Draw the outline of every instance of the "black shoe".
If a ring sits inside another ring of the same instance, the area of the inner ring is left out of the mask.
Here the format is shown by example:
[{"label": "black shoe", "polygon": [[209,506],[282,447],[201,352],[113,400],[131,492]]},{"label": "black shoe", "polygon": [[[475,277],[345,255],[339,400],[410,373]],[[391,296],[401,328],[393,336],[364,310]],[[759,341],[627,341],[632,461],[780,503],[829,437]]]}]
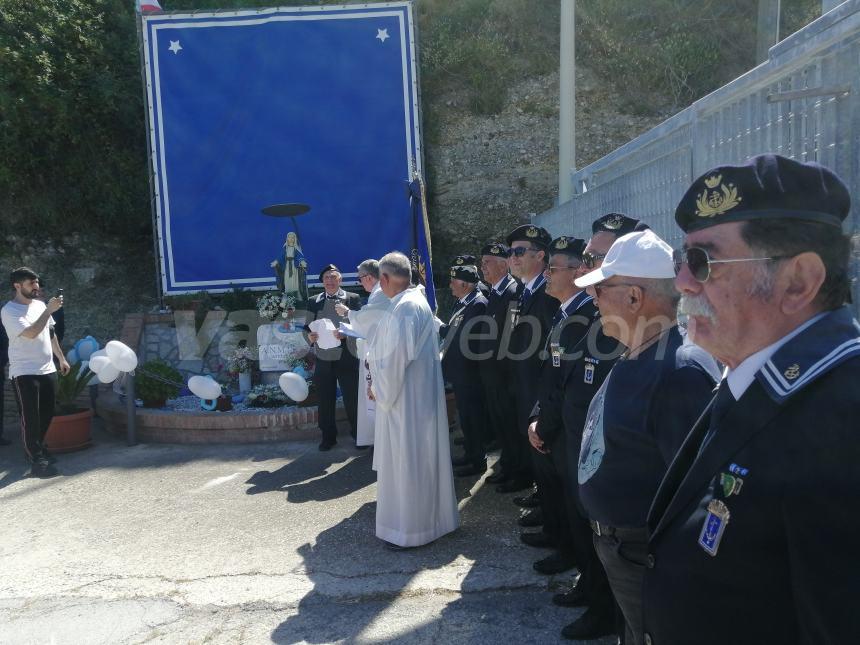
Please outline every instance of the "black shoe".
[{"label": "black shoe", "polygon": [[552,603],[558,606],[567,607],[580,607],[587,606],[589,602],[587,595],[576,586],[568,592],[554,594],[552,598]]},{"label": "black shoe", "polygon": [[49,464],[57,464],[57,458],[45,448],[43,448],[41,453],[41,457],[45,459]]},{"label": "black shoe", "polygon": [[487,469],[486,463],[478,464],[474,464],[470,462],[464,465],[454,469],[454,475],[458,477],[466,477],[478,475],[482,475]]},{"label": "black shoe", "polygon": [[513,503],[522,508],[536,508],[540,506],[540,499],[536,491],[526,496],[521,496],[513,498]]},{"label": "black shoe", "polygon": [[11,441],[3,437],[0,437],[0,446],[7,446],[11,444]]},{"label": "black shoe", "polygon": [[50,478],[60,475],[56,468],[43,459],[38,459],[32,463],[30,470],[26,473],[25,477],[42,478]]},{"label": "black shoe", "polygon": [[356,445],[356,449],[362,451],[369,449],[372,446],[366,445],[360,445],[362,446]]},{"label": "black shoe", "polygon": [[531,528],[539,526],[544,524],[543,514],[541,509],[532,509],[525,512],[518,518],[517,523],[520,527]]},{"label": "black shoe", "polygon": [[613,634],[615,633],[614,618],[598,615],[589,609],[584,613],[575,621],[562,629],[561,634],[565,639],[574,640],[585,640],[594,639]]},{"label": "black shoe", "polygon": [[576,564],[575,559],[568,553],[558,552],[534,563],[533,566],[534,570],[542,574],[551,575],[561,573],[569,570],[575,568]]},{"label": "black shoe", "polygon": [[520,533],[520,540],[525,544],[533,547],[542,548],[555,548],[555,541],[549,536],[541,531],[542,532],[528,533]]},{"label": "black shoe", "polygon": [[452,466],[455,468],[469,465],[473,462],[465,455],[464,456],[452,458]]},{"label": "black shoe", "polygon": [[508,478],[507,474],[500,470],[499,470],[487,477],[486,482],[492,484],[500,484],[506,482]]},{"label": "black shoe", "polygon": [[324,440],[318,445],[319,451],[328,451],[332,449],[337,443],[337,441],[328,440]]},{"label": "black shoe", "polygon": [[510,479],[507,480],[496,488],[496,492],[501,493],[508,493],[521,491],[531,487],[533,483],[525,479]]}]

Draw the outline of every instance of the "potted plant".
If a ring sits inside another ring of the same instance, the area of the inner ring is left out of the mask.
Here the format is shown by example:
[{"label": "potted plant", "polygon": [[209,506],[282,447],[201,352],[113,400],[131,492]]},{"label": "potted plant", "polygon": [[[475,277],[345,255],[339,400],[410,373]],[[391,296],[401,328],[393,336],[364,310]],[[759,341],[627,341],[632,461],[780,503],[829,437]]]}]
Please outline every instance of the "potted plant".
[{"label": "potted plant", "polygon": [[136,375],[135,386],[137,396],[142,399],[144,407],[155,408],[164,407],[168,398],[175,398],[180,390],[183,379],[180,372],[160,359],[153,359],[141,366]]},{"label": "potted plant", "polygon": [[91,443],[91,429],[92,409],[79,405],[78,399],[95,375],[85,362],[77,362],[70,366],[70,371],[65,375],[58,372],[58,378],[55,402],[55,413],[45,437],[45,443],[49,451],[58,453],[75,451],[88,447]]}]

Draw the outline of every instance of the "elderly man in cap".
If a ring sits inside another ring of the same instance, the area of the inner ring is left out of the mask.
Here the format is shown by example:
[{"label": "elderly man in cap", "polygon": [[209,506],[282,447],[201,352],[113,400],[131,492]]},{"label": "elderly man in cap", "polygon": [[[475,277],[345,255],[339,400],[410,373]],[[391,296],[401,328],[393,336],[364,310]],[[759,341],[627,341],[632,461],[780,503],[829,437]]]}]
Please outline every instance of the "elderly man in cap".
[{"label": "elderly man in cap", "polygon": [[455,265],[450,268],[450,291],[457,300],[451,318],[439,331],[442,340],[441,357],[444,379],[453,385],[459,419],[464,438],[464,456],[453,460],[456,476],[469,476],[486,472],[486,456],[483,443],[486,412],[479,370],[480,365],[478,339],[486,333],[487,322],[484,315],[488,301],[478,290],[476,286],[479,280],[476,268],[471,265]]},{"label": "elderly man in cap", "polygon": [[[563,637],[575,640],[591,639],[618,631],[623,632],[623,620],[616,621],[616,605],[603,567],[594,548],[592,529],[579,499],[579,487],[577,477],[578,463],[584,425],[590,403],[620,354],[625,348],[618,340],[604,334],[598,310],[593,317],[586,337],[570,353],[571,360],[565,361],[560,386],[550,397],[545,408],[559,407],[564,426],[567,451],[566,464],[565,498],[572,540],[571,545],[580,574],[574,587],[567,592],[553,595],[553,603],[565,607],[587,607],[586,611],[561,631]],[[615,240],[624,235],[647,227],[638,220],[619,213],[608,213],[592,222],[592,235],[582,255],[582,262],[576,278],[600,268],[605,257]],[[620,631],[616,629],[616,622],[622,623]]]},{"label": "elderly man in cap", "polygon": [[[527,436],[529,417],[537,399],[537,383],[541,362],[540,353],[545,344],[552,318],[560,305],[559,301],[546,293],[546,280],[544,274],[548,259],[548,247],[552,238],[545,229],[531,225],[523,225],[518,227],[507,236],[507,242],[510,247],[509,265],[512,273],[524,284],[516,309],[511,312],[511,332],[509,342],[502,341],[500,356],[511,360],[517,412],[517,436],[510,439],[513,449],[510,478],[495,489],[500,493],[513,492],[528,488],[534,478],[530,456],[531,450]],[[534,526],[540,523],[519,522],[523,525]]]},{"label": "elderly man in cap", "polygon": [[[469,254],[456,255],[453,262],[454,266],[471,266],[477,271],[478,269],[476,256]],[[489,294],[489,287],[481,280],[479,274],[479,279],[476,286],[477,290],[486,298]]]},{"label": "elderly man in cap", "polygon": [[754,158],[744,165],[717,167],[696,180],[679,203],[674,217],[687,236],[677,258],[677,285],[693,339],[729,368],[710,407],[691,431],[662,484],[649,514],[650,553],[644,582],[646,643],[855,643],[860,633],[860,615],[855,606],[860,593],[855,537],[860,531],[857,501],[860,497],[860,434],[860,327],[847,303],[850,296],[850,240],[841,229],[850,209],[849,191],[835,174],[823,167],[770,154]]},{"label": "elderly man in cap", "polygon": [[393,252],[380,259],[380,282],[382,290],[391,300],[390,309],[379,325],[370,344],[368,355],[373,395],[377,401],[376,440],[373,465],[378,475],[376,521],[376,535],[394,550],[426,544],[457,528],[459,520],[451,467],[445,398],[434,317],[420,288],[410,286],[410,261],[404,254]]},{"label": "elderly man in cap", "polygon": [[676,324],[678,295],[675,290],[672,249],[650,230],[625,234],[612,245],[601,267],[575,281],[595,297],[605,334],[614,337],[628,348],[613,368],[590,404],[581,446],[578,473],[580,499],[593,527],[595,546],[625,620],[625,643],[642,644],[642,582],[647,559],[646,517],[653,497],[668,467],[689,430],[707,404],[720,374],[715,360],[697,346],[686,343]]},{"label": "elderly man in cap", "polygon": [[[328,349],[315,348],[316,362],[314,381],[319,396],[318,421],[322,434],[322,440],[318,447],[322,451],[330,450],[337,442],[337,430],[335,419],[336,390],[339,382],[353,440],[357,438],[357,418],[358,358],[354,339],[345,337],[337,331],[341,346]],[[342,322],[346,322],[347,318],[338,314],[335,305],[342,303],[352,310],[360,309],[360,299],[358,295],[344,291],[341,287],[342,275],[335,265],[329,264],[320,272],[320,280],[324,286],[324,291],[309,300],[308,309],[311,320],[330,319],[336,328]],[[308,343],[316,343],[318,336],[305,324]]]},{"label": "elderly man in cap", "polygon": [[516,451],[520,443],[511,444],[511,438],[518,438],[516,422],[516,408],[512,384],[512,367],[509,359],[500,355],[501,339],[509,337],[511,321],[511,308],[516,308],[522,286],[510,273],[508,265],[509,247],[502,242],[490,242],[481,248],[481,271],[490,286],[486,311],[490,328],[485,338],[481,340],[481,353],[480,370],[488,416],[486,443],[496,439],[501,447],[501,454],[494,473],[487,477],[486,482],[498,485],[510,479],[516,467],[512,465],[512,451]]},{"label": "elderly man in cap", "polygon": [[595,313],[595,308],[591,296],[575,285],[574,280],[579,274],[585,240],[560,235],[549,246],[550,260],[546,270],[547,292],[562,303],[555,313],[544,349],[538,387],[538,399],[531,414],[528,431],[536,477],[541,491],[540,504],[544,520],[542,534],[523,534],[522,539],[527,542],[532,539],[551,542],[556,552],[532,565],[536,571],[546,574],[556,574],[572,568],[576,565],[565,499],[565,482],[568,476],[564,425],[560,406],[554,405],[551,399],[559,387],[566,362],[574,358],[573,350],[587,333]]}]

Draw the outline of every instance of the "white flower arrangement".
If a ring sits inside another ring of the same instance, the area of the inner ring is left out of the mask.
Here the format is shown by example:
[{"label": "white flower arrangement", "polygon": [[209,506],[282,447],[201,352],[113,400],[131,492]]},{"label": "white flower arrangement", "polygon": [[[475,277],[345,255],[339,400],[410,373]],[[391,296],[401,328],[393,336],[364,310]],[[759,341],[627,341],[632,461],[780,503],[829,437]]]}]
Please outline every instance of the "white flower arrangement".
[{"label": "white flower arrangement", "polygon": [[276,292],[268,292],[258,299],[257,304],[258,312],[261,317],[267,320],[273,321],[277,319],[288,319],[293,311],[295,311],[296,297]]}]

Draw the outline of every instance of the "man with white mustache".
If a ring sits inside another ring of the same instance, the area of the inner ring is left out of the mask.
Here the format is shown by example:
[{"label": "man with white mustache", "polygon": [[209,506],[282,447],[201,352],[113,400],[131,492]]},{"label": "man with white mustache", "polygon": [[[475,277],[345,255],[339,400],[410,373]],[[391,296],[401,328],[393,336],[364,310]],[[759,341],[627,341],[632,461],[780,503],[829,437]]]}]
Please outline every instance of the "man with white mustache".
[{"label": "man with white mustache", "polygon": [[860,327],[850,307],[850,239],[841,229],[851,207],[847,187],[825,167],[767,153],[743,165],[716,167],[693,182],[676,209],[675,219],[686,234],[684,249],[675,255],[676,282],[693,341],[718,358],[728,369],[710,406],[693,427],[660,486],[649,513],[650,542],[644,586],[644,643],[751,644],[854,643],[860,630],[860,613],[853,607],[860,593],[855,537],[860,531],[857,501],[860,497],[860,432]]}]

